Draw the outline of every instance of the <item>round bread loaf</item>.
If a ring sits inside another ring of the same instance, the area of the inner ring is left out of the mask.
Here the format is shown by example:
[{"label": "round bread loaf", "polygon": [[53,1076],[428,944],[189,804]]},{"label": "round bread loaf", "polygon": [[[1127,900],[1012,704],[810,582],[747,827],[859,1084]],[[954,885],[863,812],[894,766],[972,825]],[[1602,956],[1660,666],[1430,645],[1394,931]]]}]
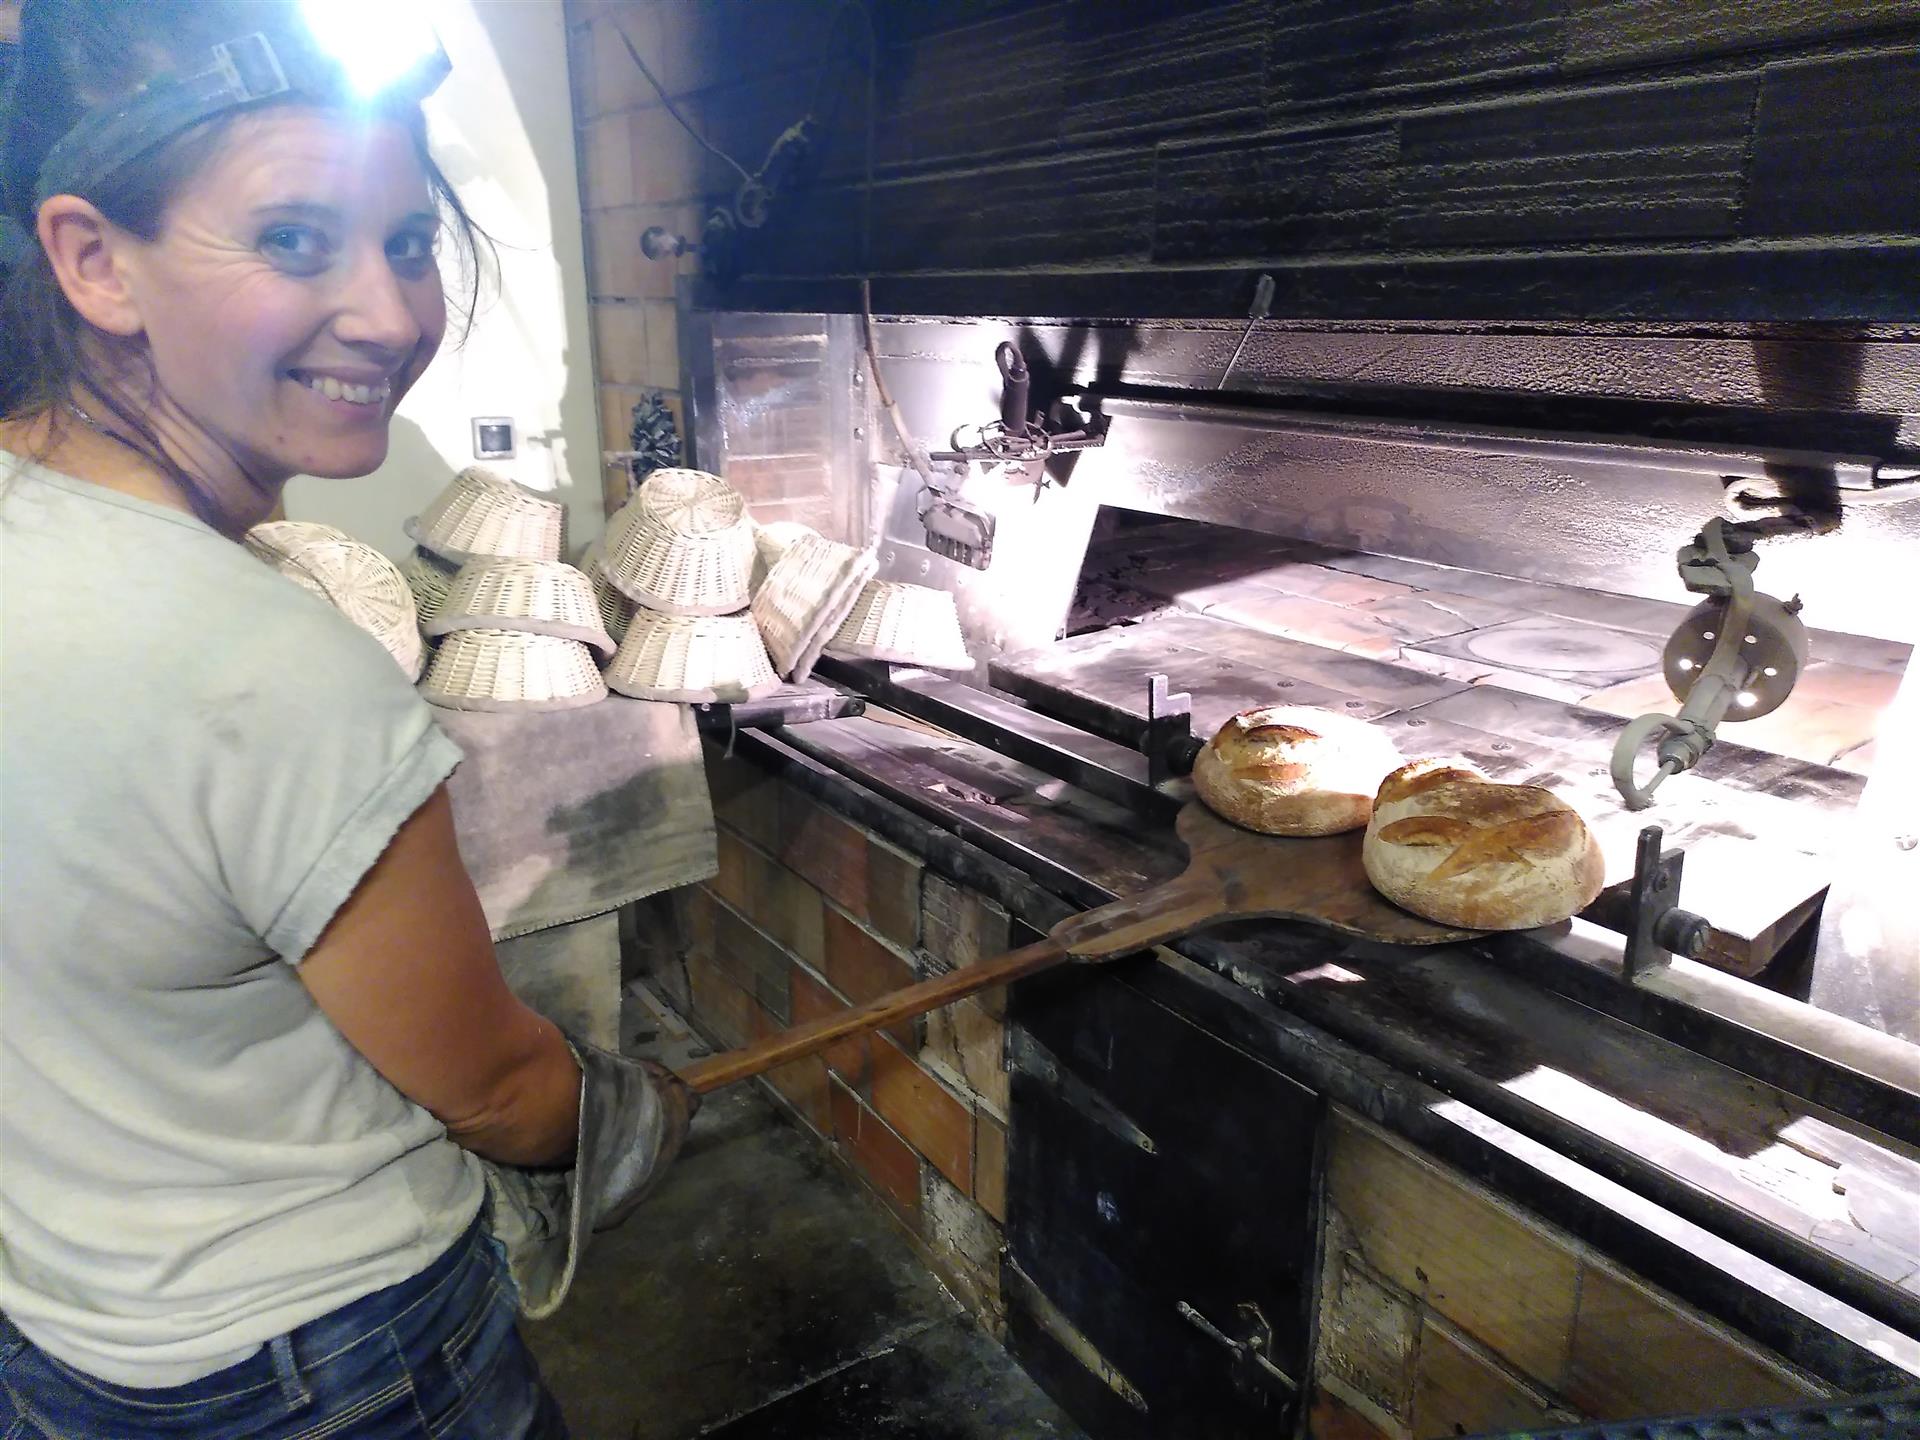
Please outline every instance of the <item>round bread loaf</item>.
[{"label": "round bread loaf", "polygon": [[1399,754],[1387,736],[1355,718],[1301,706],[1275,706],[1246,711],[1232,717],[1197,755],[1192,775],[1199,798],[1218,815],[1247,828],[1275,836],[1319,836],[1357,829],[1366,824],[1380,776],[1399,762]]},{"label": "round bread loaf", "polygon": [[1362,849],[1364,869],[1375,889],[1400,907],[1438,923],[1487,930],[1524,929],[1563,921],[1591,904],[1604,885],[1604,862],[1597,843],[1580,815],[1545,788],[1500,784],[1464,765],[1428,760],[1403,765],[1380,784]]}]

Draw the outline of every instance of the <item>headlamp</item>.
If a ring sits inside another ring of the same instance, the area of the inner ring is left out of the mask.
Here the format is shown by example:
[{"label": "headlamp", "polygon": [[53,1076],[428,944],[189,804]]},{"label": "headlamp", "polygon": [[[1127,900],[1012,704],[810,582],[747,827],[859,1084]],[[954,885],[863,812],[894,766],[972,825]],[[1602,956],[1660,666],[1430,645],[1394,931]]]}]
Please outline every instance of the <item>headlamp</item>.
[{"label": "headlamp", "polygon": [[368,0],[303,0],[305,25],[275,25],[214,45],[198,68],[164,78],[120,103],[89,113],[52,147],[39,171],[36,204],[55,194],[72,192],[224,111],[285,99],[361,109],[417,103],[438,88],[451,69],[447,55],[423,18],[389,2],[377,18]]}]

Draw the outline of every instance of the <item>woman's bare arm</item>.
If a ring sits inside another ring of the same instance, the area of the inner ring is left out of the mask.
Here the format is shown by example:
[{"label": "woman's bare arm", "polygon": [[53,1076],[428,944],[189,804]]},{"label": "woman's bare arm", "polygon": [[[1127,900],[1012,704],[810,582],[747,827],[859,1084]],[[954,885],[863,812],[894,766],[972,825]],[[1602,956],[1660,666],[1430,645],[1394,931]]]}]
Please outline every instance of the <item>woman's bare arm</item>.
[{"label": "woman's bare arm", "polygon": [[479,900],[457,848],[449,800],[443,786],[407,820],[297,970],[316,1002],[353,1046],[399,1090],[441,1120],[458,1143],[487,1158],[519,1165],[565,1164],[573,1156],[581,1073],[558,1029],[516,999],[501,976]]}]

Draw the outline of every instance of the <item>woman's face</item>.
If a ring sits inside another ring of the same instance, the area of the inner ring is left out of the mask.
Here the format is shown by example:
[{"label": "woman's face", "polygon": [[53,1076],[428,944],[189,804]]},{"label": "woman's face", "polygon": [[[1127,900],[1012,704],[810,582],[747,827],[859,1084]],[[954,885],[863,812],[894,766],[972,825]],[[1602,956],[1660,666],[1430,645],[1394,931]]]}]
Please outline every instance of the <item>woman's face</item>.
[{"label": "woman's face", "polygon": [[125,248],[125,270],[159,386],[149,416],[189,468],[209,474],[233,465],[254,485],[277,485],[296,473],[338,478],[366,474],[384,461],[393,409],[433,357],[445,331],[445,302],[434,252],[439,223],[422,166],[406,129],[390,120],[358,122],[320,109],[281,107],[236,119],[216,155],[172,201],[157,240]]}]

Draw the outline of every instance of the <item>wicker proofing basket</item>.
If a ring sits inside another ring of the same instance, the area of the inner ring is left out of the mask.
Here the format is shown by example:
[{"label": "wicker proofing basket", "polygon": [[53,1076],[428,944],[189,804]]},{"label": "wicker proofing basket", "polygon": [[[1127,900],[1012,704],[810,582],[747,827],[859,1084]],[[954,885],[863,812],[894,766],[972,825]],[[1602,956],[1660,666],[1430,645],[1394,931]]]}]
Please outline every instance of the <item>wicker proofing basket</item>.
[{"label": "wicker proofing basket", "polygon": [[277,571],[324,599],[382,644],[412,681],[420,678],[425,656],[413,594],[397,567],[374,547],[345,538],[309,540],[290,554],[268,559]]},{"label": "wicker proofing basket", "polygon": [[472,560],[460,570],[436,616],[422,627],[430,637],[460,630],[486,628],[558,636],[587,644],[609,656],[616,648],[601,622],[598,600],[588,576],[564,562],[493,558]]},{"label": "wicker proofing basket", "polygon": [[755,557],[751,580],[751,589],[756,596],[766,577],[788,549],[805,537],[818,535],[811,528],[798,521],[778,521],[754,527]]},{"label": "wicker proofing basket", "polygon": [[848,658],[880,660],[929,668],[963,670],[974,668],[966,651],[952,595],[942,590],[912,584],[869,580],[843,622],[825,646],[825,653]]},{"label": "wicker proofing basket", "polygon": [[558,559],[565,551],[565,506],[482,467],[474,466],[461,471],[421,514],[406,521],[403,528],[415,543],[459,564],[480,555],[533,559]]},{"label": "wicker proofing basket", "polygon": [[455,631],[440,642],[422,687],[423,696],[432,703],[450,709],[492,711],[540,711],[578,708],[604,699],[608,691],[587,645],[574,640],[519,631],[475,629]]},{"label": "wicker proofing basket", "polygon": [[609,522],[599,561],[601,571],[625,596],[654,611],[685,616],[723,616],[738,613],[748,606],[755,549],[752,525],[741,497],[716,477],[693,469],[656,470]]},{"label": "wicker proofing basket", "polygon": [[277,562],[291,556],[305,545],[317,540],[347,540],[353,538],[337,528],[316,522],[282,520],[263,522],[251,528],[244,537],[244,546],[258,558],[279,568]]},{"label": "wicker proofing basket", "polygon": [[636,609],[635,603],[618,590],[605,576],[600,560],[603,549],[603,537],[590,543],[581,557],[579,568],[588,576],[594,591],[603,627],[616,645],[623,640]]},{"label": "wicker proofing basket", "polygon": [[871,551],[859,550],[808,532],[785,549],[754,596],[751,611],[778,673],[791,682],[804,679],[876,570],[877,560]]},{"label": "wicker proofing basket", "polygon": [[744,614],[714,617],[679,617],[638,609],[617,654],[607,668],[606,677],[610,687],[634,698],[682,703],[735,702],[758,698],[778,688],[779,683],[753,620]]},{"label": "wicker proofing basket", "polygon": [[432,552],[416,546],[397,566],[413,594],[422,627],[435,618],[451,587],[457,568],[434,556]]}]

